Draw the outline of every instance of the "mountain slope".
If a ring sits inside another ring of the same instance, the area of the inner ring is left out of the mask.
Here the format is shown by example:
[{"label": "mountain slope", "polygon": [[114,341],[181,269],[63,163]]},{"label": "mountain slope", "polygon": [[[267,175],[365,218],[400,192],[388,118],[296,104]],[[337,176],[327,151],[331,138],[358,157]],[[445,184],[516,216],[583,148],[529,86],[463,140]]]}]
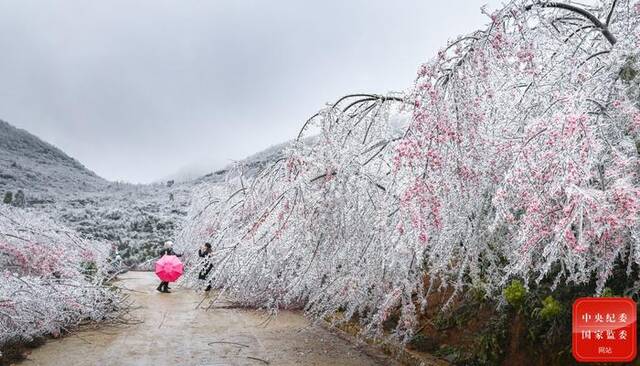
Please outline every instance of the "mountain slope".
[{"label": "mountain slope", "polygon": [[79,232],[82,237],[92,240],[105,241],[117,249],[125,264],[135,265],[156,257],[162,241],[174,239],[184,223],[194,187],[203,183],[221,184],[227,179],[230,171],[232,177],[241,170],[248,180],[263,168],[270,165],[283,156],[291,141],[276,145],[237,162],[241,169],[237,171],[231,166],[197,178],[183,181],[148,184],[134,184],[111,182],[101,178],[59,149],[24,130],[16,128],[0,120],[0,201],[5,192],[16,192],[21,189],[26,196],[26,209],[38,211]]},{"label": "mountain slope", "polygon": [[54,146],[42,140],[26,131],[15,127],[4,121],[0,120],[0,192],[23,190],[30,197],[38,196],[48,198],[63,195],[65,196],[77,192],[84,192],[93,191],[103,188],[108,182],[83,166],[83,165]]},{"label": "mountain slope", "polygon": [[0,120],[0,205],[2,205],[2,195],[11,191],[15,197],[18,190],[24,191],[25,202],[19,204],[14,197],[12,204],[43,214],[79,232],[82,237],[92,240],[106,241],[114,248],[118,248],[126,264],[135,264],[156,256],[161,243],[173,238],[183,221],[190,198],[190,184],[164,184],[139,185],[110,182],[98,176],[59,149],[24,130],[16,128]]}]

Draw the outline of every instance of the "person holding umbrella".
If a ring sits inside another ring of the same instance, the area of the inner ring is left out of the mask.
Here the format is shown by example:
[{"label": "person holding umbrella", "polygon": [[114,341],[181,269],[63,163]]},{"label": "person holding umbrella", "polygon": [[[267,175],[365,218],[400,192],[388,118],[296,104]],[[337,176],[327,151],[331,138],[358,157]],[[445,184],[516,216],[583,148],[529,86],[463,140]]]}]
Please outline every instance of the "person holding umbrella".
[{"label": "person holding umbrella", "polygon": [[181,254],[176,254],[173,250],[173,242],[168,241],[164,243],[164,247],[160,254],[161,259],[156,264],[156,274],[161,278],[161,282],[157,289],[157,291],[165,293],[170,293],[169,288],[169,281],[175,281],[182,273],[182,263],[176,258],[182,256]]}]

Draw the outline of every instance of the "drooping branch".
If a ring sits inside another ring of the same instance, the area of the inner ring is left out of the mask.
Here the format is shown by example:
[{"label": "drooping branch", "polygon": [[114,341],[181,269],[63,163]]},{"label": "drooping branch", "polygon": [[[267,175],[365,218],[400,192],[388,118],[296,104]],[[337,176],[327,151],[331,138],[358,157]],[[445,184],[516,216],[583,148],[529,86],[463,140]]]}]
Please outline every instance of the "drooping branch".
[{"label": "drooping branch", "polygon": [[[226,228],[213,238],[227,258],[207,280],[244,305],[273,308],[303,305],[307,315],[320,319],[339,310],[347,318],[358,315],[367,332],[374,333],[390,314],[398,312],[402,320],[396,334],[405,340],[414,334],[417,302],[425,303],[437,286],[453,286],[455,294],[479,283],[489,296],[500,296],[507,278],[544,279],[585,284],[597,276],[599,287],[611,272],[613,257],[640,250],[632,238],[639,237],[640,193],[636,169],[639,155],[632,148],[640,130],[640,112],[620,88],[611,88],[620,59],[603,55],[638,53],[632,46],[640,43],[637,10],[621,5],[586,11],[559,1],[528,5],[559,9],[521,12],[532,0],[515,0],[491,16],[493,25],[450,44],[418,69],[416,81],[407,94],[393,98],[394,104],[375,94],[352,94],[329,104],[305,123],[301,135],[312,130],[318,137],[289,145],[285,159],[277,161],[268,172],[255,175],[243,194],[207,207],[201,216],[193,209],[195,224],[184,240],[196,243],[210,224]],[[608,43],[614,44],[613,34],[627,34],[630,42],[618,42],[614,51],[597,32],[609,34]],[[229,196],[239,188],[237,179],[223,190]],[[593,14],[608,19],[603,25]],[[597,167],[607,166],[606,173]]]},{"label": "drooping branch", "polygon": [[606,19],[605,25],[607,26],[609,25],[614,11],[617,4],[617,0],[613,0],[611,7],[607,16]]},{"label": "drooping branch", "polygon": [[565,3],[555,2],[540,2],[533,4],[527,5],[525,8],[527,11],[532,9],[537,6],[545,8],[556,8],[570,11],[578,14],[584,17],[593,23],[597,27],[599,28],[602,33],[612,46],[617,42],[616,38],[610,31],[608,27],[610,18],[612,13],[615,6],[615,0],[614,2],[611,11],[607,17],[607,22],[603,23],[594,15],[586,10],[577,6]]},{"label": "drooping branch", "polygon": [[103,285],[113,277],[110,273],[109,247],[106,243],[89,241],[81,237],[75,232],[60,226],[41,213],[23,211],[4,204],[0,209],[0,270],[4,276],[0,284],[0,308],[10,309],[10,315],[0,317],[0,347],[10,341],[59,333],[81,323],[116,320],[124,306],[125,299]]}]

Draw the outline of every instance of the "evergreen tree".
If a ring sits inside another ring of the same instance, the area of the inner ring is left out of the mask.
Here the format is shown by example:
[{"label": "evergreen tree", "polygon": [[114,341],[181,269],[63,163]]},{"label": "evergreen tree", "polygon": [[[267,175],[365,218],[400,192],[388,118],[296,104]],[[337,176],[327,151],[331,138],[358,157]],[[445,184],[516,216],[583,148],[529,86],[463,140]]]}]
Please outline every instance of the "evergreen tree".
[{"label": "evergreen tree", "polygon": [[25,207],[26,203],[25,195],[23,191],[22,190],[18,190],[13,201],[13,205],[17,207]]},{"label": "evergreen tree", "polygon": [[6,204],[11,204],[13,199],[13,193],[11,191],[7,191],[4,196],[3,203]]}]

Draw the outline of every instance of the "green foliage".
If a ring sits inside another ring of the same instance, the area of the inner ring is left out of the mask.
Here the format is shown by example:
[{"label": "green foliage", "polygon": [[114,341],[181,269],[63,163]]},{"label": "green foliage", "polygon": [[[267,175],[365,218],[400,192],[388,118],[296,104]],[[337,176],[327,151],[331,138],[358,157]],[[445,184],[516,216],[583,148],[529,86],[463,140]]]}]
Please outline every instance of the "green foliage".
[{"label": "green foliage", "polygon": [[472,302],[483,303],[486,298],[487,294],[483,286],[479,285],[475,285],[470,287],[468,293]]},{"label": "green foliage", "polygon": [[512,306],[516,308],[520,308],[523,305],[527,291],[520,280],[512,280],[509,286],[504,289],[503,294],[506,301]]},{"label": "green foliage", "polygon": [[539,313],[541,318],[548,321],[553,319],[557,317],[561,314],[563,308],[561,303],[555,299],[551,296],[547,296],[543,301],[543,305]]},{"label": "green foliage", "polygon": [[[440,314],[431,319],[437,330],[445,331],[449,334],[467,331],[471,328],[475,329],[480,323],[481,331],[474,330],[473,345],[464,342],[458,343],[447,338],[451,344],[442,344],[433,353],[456,365],[496,365],[503,364],[516,354],[526,354],[527,359],[533,364],[566,365],[576,364],[571,352],[571,306],[578,297],[593,296],[597,287],[596,276],[584,283],[568,283],[564,281],[559,282],[556,276],[562,269],[558,266],[539,282],[530,282],[526,288],[522,280],[514,279],[503,290],[502,294],[509,307],[496,309],[496,304],[485,296],[481,286],[470,284],[467,288],[465,300],[446,313]],[[604,297],[621,296],[632,296],[637,302],[640,284],[637,280],[640,275],[640,269],[636,264],[617,258],[606,286],[600,296]],[[431,347],[425,339],[419,338],[414,341],[423,346]],[[494,310],[488,313],[477,311],[483,307]],[[475,321],[481,316],[488,316],[487,320]]]},{"label": "green foliage", "polygon": [[490,321],[476,339],[474,348],[475,364],[482,365],[499,365],[505,354],[505,347],[508,333],[507,330],[508,318],[504,312]]},{"label": "green foliage", "polygon": [[26,203],[26,200],[24,192],[22,190],[18,190],[13,200],[13,205],[17,207],[25,207]]},{"label": "green foliage", "polygon": [[515,220],[520,220],[523,215],[524,215],[526,211],[522,208],[521,208],[517,210],[513,212],[513,213]]},{"label": "green foliage", "polygon": [[436,315],[433,321],[433,323],[438,330],[444,330],[452,328],[460,328],[465,326],[469,321],[477,316],[478,309],[483,306],[483,303],[474,299],[475,293],[466,301],[454,309],[448,312],[441,312]]},{"label": "green foliage", "polygon": [[93,277],[97,272],[98,269],[96,263],[93,261],[85,261],[81,263],[82,272],[85,276],[89,277]]},{"label": "green foliage", "polygon": [[600,297],[616,297],[616,296],[611,288],[607,287],[603,290],[603,291]]},{"label": "green foliage", "polygon": [[11,191],[7,191],[4,196],[3,201],[4,204],[11,204],[13,199],[13,193]]},{"label": "green foliage", "polygon": [[633,66],[634,62],[634,58],[630,58],[625,64],[622,68],[620,72],[620,77],[623,81],[628,82],[632,81],[637,76],[638,72]]},{"label": "green foliage", "polygon": [[[473,345],[469,346],[458,346],[443,344],[432,353],[456,365],[500,365],[504,357],[508,333],[507,327],[509,318],[505,312],[490,319],[484,328],[474,339]],[[465,331],[462,327],[460,331]]]}]

